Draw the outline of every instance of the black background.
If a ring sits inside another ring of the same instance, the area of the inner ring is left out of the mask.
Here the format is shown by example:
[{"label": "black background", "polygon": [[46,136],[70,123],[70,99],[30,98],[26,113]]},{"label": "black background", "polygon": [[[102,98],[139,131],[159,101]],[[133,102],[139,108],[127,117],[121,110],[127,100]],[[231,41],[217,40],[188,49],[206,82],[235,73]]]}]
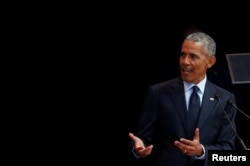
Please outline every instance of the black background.
[{"label": "black background", "polygon": [[[160,3],[155,9],[150,3],[136,4],[113,4],[116,2],[102,2],[106,4],[76,5],[61,7],[59,3],[51,7],[52,10],[38,10],[39,15],[34,15],[32,11],[24,15],[20,14],[14,14],[14,18],[18,18],[20,22],[10,19],[14,24],[10,34],[18,38],[8,38],[18,43],[20,47],[12,47],[18,53],[18,57],[24,61],[15,72],[20,73],[21,77],[13,82],[20,83],[19,91],[20,105],[26,103],[24,110],[31,109],[27,114],[17,109],[19,115],[25,118],[17,118],[22,122],[17,125],[25,136],[24,140],[30,144],[35,150],[30,152],[46,161],[47,157],[55,159],[55,162],[69,160],[69,162],[85,162],[88,158],[92,162],[109,162],[119,163],[127,161],[128,133],[134,131],[144,100],[146,89],[149,85],[170,79],[179,75],[179,66],[178,61],[181,41],[185,34],[196,29],[206,32],[214,38],[217,44],[217,64],[208,72],[208,79],[236,94],[238,106],[250,115],[250,106],[248,101],[249,85],[232,85],[229,75],[225,57],[226,53],[250,53],[249,45],[250,31],[248,15],[248,10],[235,11],[227,7],[225,12],[220,8],[215,14],[214,5],[208,9],[201,8],[187,7],[183,4],[176,8],[166,4],[160,9]],[[250,146],[248,132],[249,121],[238,113],[237,120],[238,132],[249,148]],[[19,56],[20,50],[24,55],[31,54],[29,57]],[[43,150],[41,156],[32,152]],[[28,93],[28,99],[22,96]],[[25,126],[19,125],[26,121]],[[26,155],[27,159],[30,160],[30,156]],[[18,134],[15,138],[21,138]],[[25,38],[28,42],[23,42]]]}]

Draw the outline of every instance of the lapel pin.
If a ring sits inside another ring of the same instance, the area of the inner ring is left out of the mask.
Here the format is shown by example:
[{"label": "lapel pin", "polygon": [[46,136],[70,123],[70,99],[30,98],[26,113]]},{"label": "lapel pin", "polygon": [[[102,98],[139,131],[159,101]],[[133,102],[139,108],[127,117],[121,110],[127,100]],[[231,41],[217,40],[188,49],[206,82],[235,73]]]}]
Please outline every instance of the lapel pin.
[{"label": "lapel pin", "polygon": [[210,100],[214,100],[214,98],[210,98]]}]

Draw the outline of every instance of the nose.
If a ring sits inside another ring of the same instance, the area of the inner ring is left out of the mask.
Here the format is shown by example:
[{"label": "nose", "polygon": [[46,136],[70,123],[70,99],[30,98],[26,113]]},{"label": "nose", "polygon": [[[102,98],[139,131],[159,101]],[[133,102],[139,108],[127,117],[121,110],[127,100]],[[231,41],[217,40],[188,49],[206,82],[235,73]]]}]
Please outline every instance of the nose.
[{"label": "nose", "polygon": [[180,59],[181,64],[190,64],[190,58],[189,60],[188,56],[181,56]]}]

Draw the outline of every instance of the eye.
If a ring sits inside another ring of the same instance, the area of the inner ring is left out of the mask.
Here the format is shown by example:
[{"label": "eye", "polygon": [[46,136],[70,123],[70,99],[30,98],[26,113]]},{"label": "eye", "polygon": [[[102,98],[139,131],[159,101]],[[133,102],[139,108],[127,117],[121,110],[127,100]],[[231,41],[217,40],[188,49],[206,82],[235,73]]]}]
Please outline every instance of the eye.
[{"label": "eye", "polygon": [[182,53],[181,51],[180,56],[184,57],[186,55],[183,51]]},{"label": "eye", "polygon": [[199,59],[199,56],[195,54],[190,54],[190,57],[193,59]]}]

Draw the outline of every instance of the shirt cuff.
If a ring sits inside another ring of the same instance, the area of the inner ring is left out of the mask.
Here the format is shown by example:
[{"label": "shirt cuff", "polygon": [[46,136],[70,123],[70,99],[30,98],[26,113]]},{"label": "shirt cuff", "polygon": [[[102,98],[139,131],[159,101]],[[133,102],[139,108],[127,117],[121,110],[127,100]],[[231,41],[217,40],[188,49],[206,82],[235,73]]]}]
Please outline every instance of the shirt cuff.
[{"label": "shirt cuff", "polygon": [[135,151],[133,147],[132,152],[133,154],[136,159],[139,159],[141,157],[139,156],[135,153]]},{"label": "shirt cuff", "polygon": [[201,144],[203,152],[203,155],[199,156],[195,156],[195,159],[197,159],[201,160],[205,158],[205,149],[203,145]]}]

